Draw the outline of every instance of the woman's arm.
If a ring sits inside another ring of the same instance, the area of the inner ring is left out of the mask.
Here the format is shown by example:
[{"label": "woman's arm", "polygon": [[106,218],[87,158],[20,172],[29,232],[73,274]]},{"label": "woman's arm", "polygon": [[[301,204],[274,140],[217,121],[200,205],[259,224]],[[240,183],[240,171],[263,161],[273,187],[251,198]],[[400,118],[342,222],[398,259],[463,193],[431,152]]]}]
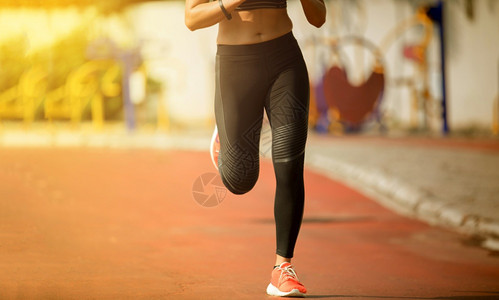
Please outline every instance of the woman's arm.
[{"label": "woman's arm", "polygon": [[318,28],[322,26],[325,22],[326,18],[326,8],[323,0],[300,0],[306,17],[309,23],[313,25]]},{"label": "woman's arm", "polygon": [[[225,15],[222,11],[220,6],[218,0],[211,2],[207,0],[186,0],[185,9],[185,23],[188,28],[192,31],[202,28],[209,27],[218,23],[226,19]],[[235,8],[246,0],[222,0],[224,6],[227,12],[230,13],[235,10]]]}]

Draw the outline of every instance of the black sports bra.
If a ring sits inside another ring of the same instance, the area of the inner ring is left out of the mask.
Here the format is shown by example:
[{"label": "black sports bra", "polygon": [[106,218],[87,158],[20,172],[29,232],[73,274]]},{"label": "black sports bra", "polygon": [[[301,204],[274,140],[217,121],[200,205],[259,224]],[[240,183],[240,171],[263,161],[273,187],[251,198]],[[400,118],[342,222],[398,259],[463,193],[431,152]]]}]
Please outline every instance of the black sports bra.
[{"label": "black sports bra", "polygon": [[266,8],[273,8],[277,9],[282,8],[286,8],[287,4],[286,0],[246,0],[246,1],[237,7],[236,10],[250,10]]}]

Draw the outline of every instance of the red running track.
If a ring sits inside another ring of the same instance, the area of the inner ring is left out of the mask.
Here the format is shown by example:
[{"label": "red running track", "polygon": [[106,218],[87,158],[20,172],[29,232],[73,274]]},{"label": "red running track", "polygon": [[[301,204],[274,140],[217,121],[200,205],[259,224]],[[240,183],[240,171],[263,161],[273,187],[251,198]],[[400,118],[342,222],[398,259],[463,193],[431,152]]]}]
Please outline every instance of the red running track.
[{"label": "red running track", "polygon": [[[220,205],[210,208],[199,205],[191,192],[198,176],[213,172],[208,153],[149,150],[71,149],[0,149],[0,299],[270,299],[265,293],[274,259],[273,191],[274,185],[272,166],[267,162],[262,163],[260,181],[251,192],[243,196],[227,195]],[[395,214],[355,191],[316,173],[307,170],[306,175],[306,210],[294,261],[298,274],[308,289],[311,298],[339,299],[499,299],[499,258],[494,254],[473,246],[473,239],[427,225]],[[218,189],[209,186],[205,191],[208,195]]]}]

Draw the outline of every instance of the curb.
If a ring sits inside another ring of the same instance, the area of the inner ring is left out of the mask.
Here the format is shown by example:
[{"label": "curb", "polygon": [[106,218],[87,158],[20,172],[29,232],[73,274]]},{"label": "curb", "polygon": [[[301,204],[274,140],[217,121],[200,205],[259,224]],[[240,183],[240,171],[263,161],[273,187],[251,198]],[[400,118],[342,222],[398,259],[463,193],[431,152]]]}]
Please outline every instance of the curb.
[{"label": "curb", "polygon": [[115,133],[94,133],[88,134],[81,132],[66,132],[65,131],[52,133],[46,132],[9,132],[0,134],[0,148],[29,147],[77,147],[100,148],[132,148],[171,149],[200,151],[204,151],[209,148],[210,139],[205,135],[194,136],[178,134],[148,133],[150,134],[121,132]]},{"label": "curb", "polygon": [[377,169],[364,168],[356,164],[348,163],[323,155],[311,153],[306,157],[306,165],[335,180],[341,181],[355,189],[368,195],[381,204],[404,215],[415,218],[430,224],[450,228],[465,234],[477,236],[484,240],[481,246],[494,250],[499,250],[499,221],[468,214],[444,201],[440,201],[436,195],[398,179],[394,176]]}]

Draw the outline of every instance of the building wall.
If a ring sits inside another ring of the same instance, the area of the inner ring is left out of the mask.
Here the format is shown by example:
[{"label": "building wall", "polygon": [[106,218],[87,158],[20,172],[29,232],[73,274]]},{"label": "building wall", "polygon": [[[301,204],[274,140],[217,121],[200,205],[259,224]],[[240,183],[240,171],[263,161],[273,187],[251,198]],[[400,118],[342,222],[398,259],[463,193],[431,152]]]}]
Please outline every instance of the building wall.
[{"label": "building wall", "polygon": [[449,1],[447,6],[446,17],[447,38],[446,43],[448,83],[450,125],[455,129],[475,125],[490,128],[492,121],[493,99],[499,94],[499,1],[475,0],[475,8],[473,20],[467,17],[461,1]]},{"label": "building wall", "polygon": [[214,27],[194,32],[189,31],[184,24],[184,2],[178,1],[170,2],[152,2],[135,7],[128,12],[127,18],[131,24],[135,35],[143,46],[148,71],[153,78],[163,83],[164,89],[161,100],[165,105],[171,123],[184,127],[197,127],[210,126],[214,124],[213,109],[214,87],[214,60],[216,48],[216,28]]},{"label": "building wall", "polygon": [[[149,71],[165,83],[166,89],[163,100],[167,105],[171,118],[177,122],[187,124],[213,124],[214,65],[216,27],[190,32],[184,25],[184,1],[155,2],[135,7],[129,11],[128,15],[138,36],[150,50]],[[496,1],[474,0],[474,17],[471,21],[466,15],[464,1],[446,1],[445,17],[447,73],[448,117],[451,130],[474,126],[490,130],[492,123],[492,107],[499,88],[499,5]],[[385,0],[366,1],[328,0],[328,20],[322,28],[317,29],[307,23],[299,1],[288,0],[289,13],[294,23],[294,33],[302,47],[309,69],[312,81],[316,82],[328,64],[327,60],[329,48],[322,43],[320,39],[350,35],[360,36],[380,47],[390,31],[416,12],[416,1]],[[421,91],[422,81],[417,65],[402,56],[402,46],[420,41],[423,33],[420,27],[415,26],[405,31],[382,50],[386,71],[386,85],[382,108],[387,125],[394,127],[422,127],[424,116],[421,110],[414,107],[411,96],[411,88],[406,85],[396,83],[396,79],[405,78],[414,79],[416,90]],[[428,88],[433,100],[429,106],[428,127],[436,132],[441,131],[442,121],[440,117],[442,94],[438,35],[435,26],[428,50]],[[360,84],[370,71],[373,59],[372,51],[358,45],[346,45],[344,53],[349,63],[349,76],[352,82]]]}]

